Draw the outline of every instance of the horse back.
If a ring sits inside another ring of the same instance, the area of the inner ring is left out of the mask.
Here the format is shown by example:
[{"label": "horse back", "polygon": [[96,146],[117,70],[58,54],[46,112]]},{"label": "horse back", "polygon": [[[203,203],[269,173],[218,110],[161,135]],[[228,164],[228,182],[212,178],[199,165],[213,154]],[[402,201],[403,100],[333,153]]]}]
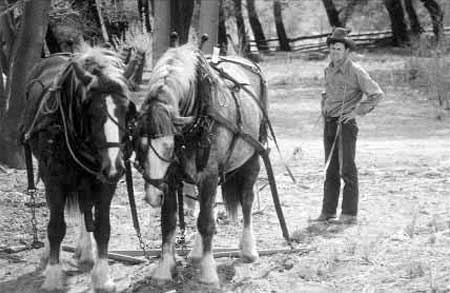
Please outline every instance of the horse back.
[{"label": "horse back", "polygon": [[[219,70],[223,70],[225,74],[218,73],[216,95],[212,95],[212,107],[229,122],[237,127],[243,133],[252,137],[257,141],[264,143],[266,139],[265,120],[267,109],[266,84],[259,68],[251,61],[241,57],[236,56],[234,57],[226,57],[217,66]],[[212,152],[215,154],[218,161],[226,164],[224,171],[229,172],[243,165],[247,160],[253,156],[256,151],[254,147],[237,134],[230,132],[226,125],[216,124],[216,131],[215,139],[212,145]],[[233,80],[228,79],[227,76],[231,76]]]},{"label": "horse back", "polygon": [[217,95],[213,103],[217,111],[222,114],[234,123],[241,123],[244,130],[259,140],[261,136],[260,129],[264,121],[265,114],[262,112],[268,112],[267,92],[265,80],[258,66],[251,61],[245,58],[237,56],[228,56],[217,66],[228,75],[232,77],[236,81],[231,81],[219,74],[220,80],[225,86],[222,94]]},{"label": "horse back", "polygon": [[22,127],[25,129],[30,126],[38,110],[41,101],[52,85],[53,81],[60,72],[66,66],[69,59],[67,56],[59,55],[55,55],[43,59],[33,67],[30,73],[27,85],[26,99],[27,101],[23,116]]}]

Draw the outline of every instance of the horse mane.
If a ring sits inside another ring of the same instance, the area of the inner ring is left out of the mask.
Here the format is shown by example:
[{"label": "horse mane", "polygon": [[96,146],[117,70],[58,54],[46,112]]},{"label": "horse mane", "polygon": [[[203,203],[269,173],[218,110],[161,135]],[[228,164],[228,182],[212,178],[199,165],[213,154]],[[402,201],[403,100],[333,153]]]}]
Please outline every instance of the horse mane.
[{"label": "horse mane", "polygon": [[106,48],[100,47],[93,47],[86,44],[83,44],[79,52],[73,57],[72,62],[78,63],[81,67],[81,68],[98,77],[101,83],[102,91],[107,92],[116,92],[121,93],[121,96],[128,97],[128,83],[126,79],[123,75],[124,65],[118,53]]},{"label": "horse mane", "polygon": [[175,48],[171,48],[163,54],[154,67],[149,83],[150,84],[146,98],[142,106],[142,111],[146,117],[145,133],[153,135],[173,134],[175,129],[171,120],[174,115],[179,115],[181,110],[192,108],[195,101],[197,73],[198,51],[194,46],[188,44]]}]

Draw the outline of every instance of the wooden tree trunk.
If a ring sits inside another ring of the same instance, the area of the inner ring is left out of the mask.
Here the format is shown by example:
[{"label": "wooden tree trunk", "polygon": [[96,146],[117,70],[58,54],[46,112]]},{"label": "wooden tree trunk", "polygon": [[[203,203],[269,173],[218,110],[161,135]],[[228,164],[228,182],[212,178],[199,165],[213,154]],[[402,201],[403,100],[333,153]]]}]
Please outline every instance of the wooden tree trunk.
[{"label": "wooden tree trunk", "polygon": [[345,7],[340,18],[341,25],[344,27],[345,27],[350,18],[354,11],[355,7],[358,3],[361,0],[347,0],[346,6]]},{"label": "wooden tree trunk", "polygon": [[171,31],[174,31],[178,33],[178,40],[180,45],[187,43],[189,38],[189,31],[192,15],[194,8],[194,0],[171,0]]},{"label": "wooden tree trunk", "polygon": [[212,54],[213,48],[218,42],[218,29],[219,25],[220,5],[220,1],[216,1],[202,0],[201,3],[200,10],[199,31],[199,35],[207,34],[209,36],[209,40],[202,46],[202,51],[207,54]]},{"label": "wooden tree trunk", "polygon": [[413,35],[418,35],[423,32],[423,28],[422,28],[415,9],[412,0],[405,0],[405,9],[407,13],[410,24],[410,28]]},{"label": "wooden tree trunk", "polygon": [[425,7],[428,11],[431,17],[433,26],[433,31],[436,37],[436,40],[439,41],[443,28],[443,22],[444,14],[439,5],[435,0],[421,0]]},{"label": "wooden tree trunk", "polygon": [[1,118],[0,131],[0,150],[0,161],[14,168],[21,168],[25,167],[23,157],[22,147],[18,144],[19,134],[18,126],[20,125],[22,111],[26,102],[25,97],[27,78],[27,74],[35,63],[39,61],[43,45],[48,22],[48,13],[50,8],[51,0],[34,0],[25,2],[22,18],[22,24],[17,38],[14,44],[10,70],[10,82],[8,84],[6,110],[4,114]]},{"label": "wooden tree trunk", "polygon": [[110,40],[108,33],[103,16],[102,12],[101,1],[99,0],[95,0],[96,9],[99,21],[103,39],[104,42],[109,42]]},{"label": "wooden tree trunk", "polygon": [[250,25],[252,29],[257,46],[258,50],[263,51],[267,51],[268,49],[268,45],[260,22],[258,17],[255,5],[255,0],[247,0],[247,6],[248,14]]},{"label": "wooden tree trunk", "polygon": [[152,29],[150,21],[149,2],[148,0],[137,0],[138,4],[138,8],[140,20],[142,26],[148,33],[152,32]]},{"label": "wooden tree trunk", "polygon": [[[2,54],[0,62],[2,62],[3,68],[3,72],[8,75],[9,70],[10,56],[11,55],[14,42],[16,35],[16,27],[14,22],[13,13],[7,13],[0,16],[0,32],[3,50],[2,49]],[[8,1],[4,0],[0,0],[0,11],[3,11],[8,5]]]},{"label": "wooden tree trunk", "polygon": [[282,11],[281,4],[279,0],[274,0],[273,5],[273,9],[276,28],[277,34],[279,40],[280,48],[281,51],[291,51],[290,45],[289,42],[284,26],[282,18]]},{"label": "wooden tree trunk", "polygon": [[226,27],[225,21],[226,21],[225,17],[223,4],[223,0],[220,0],[219,22],[218,33],[218,43],[220,46],[220,55],[227,55],[228,51],[228,41]]},{"label": "wooden tree trunk", "polygon": [[331,27],[341,27],[343,26],[339,18],[339,14],[333,2],[333,0],[322,0],[322,2],[325,8],[329,21]]},{"label": "wooden tree trunk", "polygon": [[[194,5],[194,9],[192,14],[191,25],[197,34],[199,31],[200,12],[201,4],[201,0],[195,0]],[[220,0],[222,4],[222,2],[224,0]]]},{"label": "wooden tree trunk", "polygon": [[242,12],[242,1],[240,0],[233,0],[234,5],[234,9],[236,20],[237,29],[238,35],[238,41],[240,48],[240,52],[243,56],[247,56],[247,55],[250,51],[248,37],[246,31],[246,29],[244,19]]},{"label": "wooden tree trunk", "polygon": [[403,9],[401,1],[395,0],[384,0],[384,3],[388,11],[390,17],[391,23],[391,27],[393,35],[393,46],[401,46],[407,44],[409,40]]},{"label": "wooden tree trunk", "polygon": [[169,48],[170,38],[170,1],[166,0],[154,0],[154,31],[152,45],[153,43],[152,60],[152,64],[155,65],[157,61],[165,51]]}]

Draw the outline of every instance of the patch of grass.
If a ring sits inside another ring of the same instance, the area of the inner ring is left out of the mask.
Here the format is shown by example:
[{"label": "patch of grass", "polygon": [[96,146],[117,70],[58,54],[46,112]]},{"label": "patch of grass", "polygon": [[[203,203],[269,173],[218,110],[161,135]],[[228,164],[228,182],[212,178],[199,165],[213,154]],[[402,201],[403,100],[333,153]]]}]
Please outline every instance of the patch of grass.
[{"label": "patch of grass", "polygon": [[405,74],[405,79],[412,88],[419,88],[423,94],[428,95],[431,99],[435,101],[439,108],[443,110],[450,111],[450,56],[447,54],[450,49],[450,40],[447,38],[443,38],[440,43],[436,46],[431,45],[432,41],[420,39],[413,45],[413,57],[409,58],[406,63]]}]

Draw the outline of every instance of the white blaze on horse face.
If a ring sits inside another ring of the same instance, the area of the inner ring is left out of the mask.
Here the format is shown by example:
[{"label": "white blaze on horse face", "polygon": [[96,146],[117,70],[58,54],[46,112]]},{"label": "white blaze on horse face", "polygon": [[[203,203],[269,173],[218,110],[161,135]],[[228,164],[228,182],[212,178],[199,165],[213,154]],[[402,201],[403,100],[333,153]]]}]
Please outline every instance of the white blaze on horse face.
[{"label": "white blaze on horse face", "polygon": [[[165,176],[168,168],[173,157],[174,143],[174,136],[165,136],[159,138],[151,139],[148,143],[149,147],[144,167],[147,177],[153,179],[163,179]],[[163,192],[159,189],[151,184],[145,182],[145,200],[153,207],[157,207],[161,206],[162,202]]]},{"label": "white blaze on horse face", "polygon": [[[104,127],[104,131],[106,142],[111,143],[120,143],[120,133],[119,126],[111,119],[115,119],[117,123],[119,119],[115,116],[115,112],[116,106],[113,99],[111,95],[108,95],[105,100],[108,114],[109,114],[105,123]],[[113,177],[117,172],[116,163],[119,158],[120,152],[120,147],[108,147],[107,152],[109,163],[110,169],[108,173]]]}]

